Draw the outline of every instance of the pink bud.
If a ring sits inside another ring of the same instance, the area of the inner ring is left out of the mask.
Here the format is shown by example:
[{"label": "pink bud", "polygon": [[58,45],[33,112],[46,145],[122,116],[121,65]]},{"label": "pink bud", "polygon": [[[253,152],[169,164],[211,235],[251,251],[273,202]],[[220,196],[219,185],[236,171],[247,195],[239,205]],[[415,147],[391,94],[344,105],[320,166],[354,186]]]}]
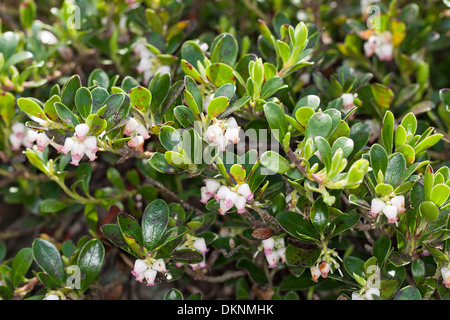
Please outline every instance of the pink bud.
[{"label": "pink bud", "polygon": [[124,128],[124,134],[128,136],[139,126],[139,124],[134,118],[130,118],[126,124]]},{"label": "pink bud", "polygon": [[37,147],[39,151],[43,152],[44,150],[48,145],[50,140],[45,133],[38,133],[36,141],[37,143]]}]

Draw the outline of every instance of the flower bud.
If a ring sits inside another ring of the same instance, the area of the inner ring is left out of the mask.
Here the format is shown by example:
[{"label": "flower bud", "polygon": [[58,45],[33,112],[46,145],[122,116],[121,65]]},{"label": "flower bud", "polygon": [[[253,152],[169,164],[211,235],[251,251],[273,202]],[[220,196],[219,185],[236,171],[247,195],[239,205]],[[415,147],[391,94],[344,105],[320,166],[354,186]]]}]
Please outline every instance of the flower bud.
[{"label": "flower bud", "polygon": [[22,139],[18,137],[14,134],[10,134],[9,136],[9,140],[11,144],[12,150],[19,150],[22,144]]},{"label": "flower bud", "polygon": [[11,128],[12,131],[14,135],[18,138],[23,138],[26,128],[24,124],[20,122],[16,122],[18,123],[13,124]]},{"label": "flower bud", "polygon": [[78,124],[75,128],[75,133],[79,141],[83,141],[84,140],[86,136],[89,131],[89,127],[87,124],[83,123],[82,124]]}]

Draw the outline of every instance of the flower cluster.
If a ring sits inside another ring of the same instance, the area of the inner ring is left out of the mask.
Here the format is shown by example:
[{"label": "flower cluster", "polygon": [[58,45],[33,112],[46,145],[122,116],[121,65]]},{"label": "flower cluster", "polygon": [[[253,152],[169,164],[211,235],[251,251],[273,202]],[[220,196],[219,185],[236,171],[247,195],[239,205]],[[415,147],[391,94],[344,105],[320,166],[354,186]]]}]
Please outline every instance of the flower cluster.
[{"label": "flower cluster", "polygon": [[213,197],[220,203],[219,213],[223,215],[232,208],[235,207],[238,213],[242,214],[246,212],[245,205],[249,202],[251,202],[254,196],[248,184],[246,183],[239,184],[232,188],[227,187],[222,185],[217,181],[213,179],[204,179],[205,185],[201,189],[201,202],[205,204]]},{"label": "flower cluster", "polygon": [[129,147],[141,152],[143,152],[143,145],[145,140],[150,138],[150,136],[145,126],[137,121],[135,118],[130,118],[126,124],[124,128],[124,135],[129,136],[133,137],[127,143]]},{"label": "flower cluster", "polygon": [[73,165],[78,166],[83,156],[86,155],[90,161],[94,161],[97,158],[96,153],[99,149],[97,146],[97,136],[87,136],[90,129],[88,125],[83,123],[84,124],[78,124],[75,128],[75,133],[73,137],[68,137],[65,139],[64,146],[60,148],[60,151],[67,155],[71,151],[72,160],[70,163]]},{"label": "flower cluster", "polygon": [[230,117],[226,122],[222,120],[217,120],[215,117],[213,120],[214,123],[207,128],[205,132],[205,138],[210,144],[214,146],[218,146],[219,151],[224,151],[229,143],[236,144],[240,141],[239,134],[240,128],[234,118]]},{"label": "flower cluster", "polygon": [[318,260],[314,266],[310,268],[312,279],[313,281],[317,282],[320,277],[327,278],[329,273],[333,273],[333,268],[339,271],[342,277],[342,274],[340,269],[340,265],[335,258],[341,259],[336,251],[326,248],[321,253]]},{"label": "flower cluster", "polygon": [[387,197],[389,199],[374,198],[371,202],[371,208],[369,213],[375,218],[381,211],[388,219],[388,223],[395,223],[398,219],[397,214],[405,212],[405,199],[403,195],[399,195],[391,198]]},{"label": "flower cluster", "polygon": [[19,150],[21,146],[28,148],[32,148],[33,144],[36,142],[38,150],[42,152],[49,144],[50,140],[44,132],[38,132],[28,128],[26,128],[24,124],[20,122],[18,122],[11,126],[12,133],[9,136],[9,140],[11,144],[13,150]]},{"label": "flower cluster", "polygon": [[263,249],[266,259],[269,264],[269,268],[275,268],[277,265],[281,257],[281,262],[284,263],[286,262],[285,252],[286,248],[285,245],[284,238],[277,238],[271,237],[262,241],[262,245]]},{"label": "flower cluster", "polygon": [[393,54],[392,33],[388,31],[385,31],[380,34],[376,35],[375,34],[370,36],[367,42],[364,43],[364,48],[366,57],[371,57],[375,53],[381,61],[389,61],[393,59]]},{"label": "flower cluster", "polygon": [[155,285],[154,281],[156,277],[158,272],[165,273],[167,272],[164,260],[162,259],[154,259],[150,257],[144,260],[140,259],[135,260],[134,268],[131,272],[137,281],[143,283],[144,278],[148,286],[152,286]]},{"label": "flower cluster", "polygon": [[159,59],[155,55],[147,46],[144,41],[140,41],[134,46],[134,51],[140,59],[139,63],[136,69],[139,73],[143,74],[143,80],[146,85],[152,76],[157,73],[163,74],[170,73],[170,67],[166,65],[160,65]]}]

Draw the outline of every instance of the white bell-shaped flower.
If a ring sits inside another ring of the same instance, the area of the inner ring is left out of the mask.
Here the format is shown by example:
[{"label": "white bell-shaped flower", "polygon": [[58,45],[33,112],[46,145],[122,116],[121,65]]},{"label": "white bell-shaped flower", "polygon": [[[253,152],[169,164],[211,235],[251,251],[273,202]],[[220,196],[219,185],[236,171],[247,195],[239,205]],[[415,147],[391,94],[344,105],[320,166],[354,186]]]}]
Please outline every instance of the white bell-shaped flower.
[{"label": "white bell-shaped flower", "polygon": [[221,186],[221,185],[217,180],[211,179],[206,179],[204,180],[207,191],[212,195],[216,193]]},{"label": "white bell-shaped flower", "polygon": [[71,152],[75,143],[75,141],[70,137],[69,137],[65,139],[65,142],[63,147],[60,151],[67,155],[70,151]]},{"label": "white bell-shaped flower", "polygon": [[214,196],[217,202],[218,201],[226,198],[227,193],[230,192],[229,188],[225,186],[221,186],[218,190],[216,194]]},{"label": "white bell-shaped flower", "polygon": [[193,248],[194,248],[203,254],[203,255],[209,251],[209,249],[207,247],[206,242],[204,238],[199,238],[195,240],[193,244]]},{"label": "white bell-shaped flower", "polygon": [[157,271],[156,270],[148,269],[143,272],[143,276],[145,279],[147,284],[145,285],[149,286],[153,286],[155,285],[154,281],[156,277],[157,273]]},{"label": "white bell-shaped flower", "polygon": [[208,127],[205,133],[208,141],[210,142],[214,142],[216,141],[218,137],[223,135],[223,130],[218,123],[216,123]]},{"label": "white bell-shaped flower", "polygon": [[251,200],[253,199],[254,195],[251,191],[251,190],[248,184],[246,183],[244,183],[240,185],[237,190],[238,193],[243,196],[247,198],[246,199],[250,201]]},{"label": "white bell-shaped flower", "polygon": [[236,144],[240,141],[239,134],[239,128],[230,128],[226,130],[225,135],[226,139],[230,141],[234,144]]},{"label": "white bell-shaped flower", "polygon": [[314,282],[318,282],[319,277],[320,279],[321,273],[320,269],[316,266],[312,266],[310,269],[311,274],[312,278],[312,279]]},{"label": "white bell-shaped flower", "polygon": [[138,121],[136,119],[132,118],[130,118],[127,122],[124,128],[124,133],[126,136],[130,136],[135,130],[139,125]]},{"label": "white bell-shaped flower", "polygon": [[201,190],[201,198],[200,202],[204,204],[206,204],[212,197],[211,193],[207,191],[207,187],[206,186],[202,186],[200,190]]},{"label": "white bell-shaped flower", "polygon": [[243,196],[238,196],[235,202],[236,203],[234,203],[238,213],[241,214],[246,212],[245,206],[247,201],[247,199]]},{"label": "white bell-shaped flower", "polygon": [[278,253],[276,251],[272,251],[270,254],[266,254],[265,256],[267,261],[269,264],[268,268],[275,268],[277,265],[279,258]]},{"label": "white bell-shaped flower", "polygon": [[228,208],[232,208],[233,207],[235,203],[238,198],[238,194],[232,191],[229,191],[226,195],[225,200],[225,204]]},{"label": "white bell-shaped flower", "polygon": [[264,252],[267,256],[267,254],[271,254],[274,248],[275,244],[275,239],[272,237],[269,238],[264,240],[262,240],[262,243],[264,248]]},{"label": "white bell-shaped flower", "polygon": [[328,274],[331,270],[331,265],[326,261],[322,261],[319,265],[319,269],[323,278],[327,278]]},{"label": "white bell-shaped flower", "polygon": [[399,195],[394,197],[390,200],[390,201],[392,205],[394,205],[397,209],[398,213],[402,213],[405,212],[405,198],[403,195]]},{"label": "white bell-shaped flower", "polygon": [[397,217],[398,211],[396,206],[392,205],[386,205],[383,209],[384,216],[385,215],[388,219],[388,223],[394,223],[397,221]]},{"label": "white bell-shaped flower", "polygon": [[41,132],[42,133],[38,133],[36,140],[37,147],[39,151],[43,152],[44,150],[48,145],[50,141],[50,140],[45,133]]},{"label": "white bell-shaped flower", "polygon": [[154,270],[163,273],[167,272],[166,266],[164,261],[161,257],[160,259],[157,259],[152,265],[152,270]]},{"label": "white bell-shaped flower", "polygon": [[226,215],[224,214],[232,208],[230,207],[225,204],[225,200],[221,199],[223,200],[220,200],[219,205],[220,203],[219,212],[222,215]]},{"label": "white bell-shaped flower", "polygon": [[375,217],[384,209],[386,205],[384,201],[378,198],[373,198],[371,202],[371,208],[369,213],[374,217]]}]

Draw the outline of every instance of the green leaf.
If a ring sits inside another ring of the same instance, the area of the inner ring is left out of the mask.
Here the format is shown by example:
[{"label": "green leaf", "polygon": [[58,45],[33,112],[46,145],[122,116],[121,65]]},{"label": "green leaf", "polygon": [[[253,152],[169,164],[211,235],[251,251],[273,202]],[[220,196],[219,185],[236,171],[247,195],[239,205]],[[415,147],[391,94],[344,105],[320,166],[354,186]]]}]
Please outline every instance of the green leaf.
[{"label": "green leaf", "polygon": [[293,237],[305,240],[302,236],[306,236],[309,241],[313,241],[317,238],[317,234],[313,226],[310,221],[302,217],[299,213],[290,211],[285,211],[287,212],[282,212],[277,215],[276,218],[282,228]]},{"label": "green leaf", "polygon": [[242,259],[237,262],[236,266],[237,268],[246,270],[251,278],[255,283],[262,284],[267,284],[268,280],[266,275],[262,269],[251,261],[247,259]]},{"label": "green leaf", "polygon": [[373,256],[377,258],[378,263],[381,268],[387,260],[391,249],[391,241],[389,237],[387,236],[383,236],[376,240],[373,250]]},{"label": "green leaf", "polygon": [[421,203],[419,207],[419,211],[422,217],[422,221],[429,222],[436,220],[439,215],[439,211],[435,204],[433,202],[429,201],[425,201]]},{"label": "green leaf", "polygon": [[16,288],[23,281],[26,274],[33,261],[33,257],[31,248],[22,248],[16,255],[13,260],[11,268],[11,279],[13,283],[13,287]]},{"label": "green leaf", "polygon": [[429,136],[416,145],[414,146],[414,150],[416,154],[416,155],[430,148],[440,141],[443,136],[442,134],[434,134],[430,136]]},{"label": "green leaf", "polygon": [[174,288],[172,288],[165,294],[163,300],[184,300],[183,295],[180,291]]},{"label": "green leaf", "polygon": [[296,247],[290,244],[287,245],[285,253],[286,257],[286,261],[289,266],[301,266],[307,268],[309,268],[315,265],[320,256],[321,250],[317,247],[310,247],[312,248],[306,247],[304,248]]},{"label": "green leaf", "polygon": [[3,92],[1,93],[0,94],[0,105],[2,106],[0,109],[0,115],[3,120],[6,124],[8,126],[15,113],[15,99],[14,95],[8,92]]},{"label": "green leaf", "polygon": [[211,46],[211,63],[224,63],[232,67],[235,64],[238,53],[238,44],[234,36],[228,33],[225,33],[220,35],[216,38]]},{"label": "green leaf", "polygon": [[422,297],[419,291],[416,287],[410,285],[401,289],[395,296],[394,300],[422,300]]},{"label": "green leaf", "polygon": [[382,114],[388,109],[393,99],[394,95],[393,91],[389,88],[379,83],[376,83],[371,85],[372,94],[374,98],[375,102]]},{"label": "green leaf", "polygon": [[192,126],[197,119],[192,111],[192,110],[187,107],[181,105],[174,108],[174,115],[178,122],[185,128]]},{"label": "green leaf", "polygon": [[276,92],[280,90],[288,87],[288,86],[284,84],[283,78],[276,76],[274,76],[266,81],[263,85],[261,89],[260,96],[261,99],[265,100],[269,98],[275,94]]},{"label": "green leaf", "polygon": [[15,32],[9,31],[3,33],[0,37],[0,53],[3,53],[4,58],[7,59],[15,52],[20,40],[19,34]]},{"label": "green leaf", "polygon": [[348,256],[344,258],[344,267],[348,274],[358,281],[358,277],[363,278],[365,278],[364,271],[364,261],[357,257],[353,256]]},{"label": "green leaf", "polygon": [[414,259],[411,264],[411,270],[413,278],[416,284],[420,284],[425,278],[425,274],[426,270],[425,269],[425,265],[423,260],[419,258],[415,259]]},{"label": "green leaf", "polygon": [[245,168],[242,165],[238,164],[234,164],[230,169],[230,174],[233,179],[239,184],[240,184],[245,182],[246,174]]},{"label": "green leaf", "polygon": [[152,250],[157,247],[161,239],[168,224],[169,220],[169,208],[165,201],[158,199],[153,201],[145,208],[142,220],[142,230],[144,245],[148,250]]},{"label": "green leaf", "polygon": [[52,280],[61,286],[65,286],[65,276],[63,262],[60,254],[58,250],[54,244],[47,240],[38,238],[33,241],[32,247],[33,257],[35,261],[39,266],[50,278]]},{"label": "green leaf", "polygon": [[338,138],[334,141],[334,142],[331,149],[331,153],[334,155],[339,148],[343,151],[343,158],[347,158],[352,152],[354,147],[354,143],[353,140],[347,137],[343,136],[342,136]]},{"label": "green leaf", "polygon": [[306,129],[305,135],[305,139],[312,138],[313,140],[318,136],[322,137],[327,138],[331,130],[332,124],[332,119],[327,113],[318,112],[312,115],[307,124]]},{"label": "green leaf", "polygon": [[394,121],[394,116],[391,111],[387,111],[383,119],[381,131],[381,140],[384,147],[388,154],[389,155],[392,153],[393,145]]},{"label": "green leaf", "polygon": [[61,120],[62,121],[70,127],[75,128],[80,122],[79,118],[66,106],[63,104],[59,102],[55,102],[54,104],[56,112]]},{"label": "green leaf", "polygon": [[77,90],[75,97],[75,104],[81,117],[83,118],[87,118],[91,113],[92,109],[92,96],[90,91],[86,87],[82,87]]},{"label": "green leaf", "polygon": [[79,76],[78,75],[74,75],[66,81],[61,91],[61,102],[71,110],[73,110],[75,106],[75,98],[77,90],[81,87],[81,81]]},{"label": "green leaf", "polygon": [[396,187],[405,171],[406,171],[406,161],[404,157],[401,153],[395,153],[389,156],[388,161],[388,165],[386,169],[385,175],[385,183],[387,183],[394,187]]},{"label": "green leaf", "polygon": [[144,87],[140,86],[138,86],[130,90],[128,94],[130,98],[131,105],[132,105],[144,114],[147,113],[150,107],[152,96],[150,91]]},{"label": "green leaf", "polygon": [[97,136],[103,132],[106,128],[107,124],[105,119],[102,118],[96,114],[90,114],[86,119],[86,123],[89,127],[90,129],[87,135],[90,136]]},{"label": "green leaf", "polygon": [[285,136],[287,132],[287,121],[285,117],[285,113],[279,105],[275,103],[270,102],[263,105],[265,115],[270,127],[271,131],[274,135],[278,141],[282,141]]},{"label": "green leaf", "polygon": [[290,163],[282,156],[276,152],[274,151],[266,151],[261,157],[260,161],[263,166],[272,171],[278,173],[283,174],[290,170],[291,168]]},{"label": "green leaf", "polygon": [[327,173],[330,173],[331,169],[332,159],[332,153],[331,148],[327,140],[321,136],[317,136],[315,139],[315,143],[320,153],[320,156],[323,162],[326,169]]},{"label": "green leaf", "polygon": [[99,275],[104,262],[105,250],[100,240],[96,239],[92,239],[85,244],[79,253],[76,265],[81,268],[79,269],[83,272],[84,276],[81,282],[81,290],[84,291],[88,288],[91,283],[97,279]]},{"label": "green leaf", "polygon": [[40,119],[45,120],[47,121],[48,119],[41,107],[35,102],[33,100],[26,98],[20,98],[16,101],[20,109],[28,115],[31,116],[36,117]]},{"label": "green leaf", "polygon": [[121,175],[119,171],[113,167],[109,167],[107,171],[107,177],[108,179],[114,186],[123,191],[125,190],[125,186]]},{"label": "green leaf", "polygon": [[128,246],[127,245],[127,244],[123,237],[122,233],[119,226],[114,224],[105,224],[100,227],[100,229],[106,238],[115,245],[120,248]]},{"label": "green leaf", "polygon": [[181,55],[182,59],[186,60],[190,65],[196,67],[198,62],[203,63],[205,56],[202,50],[196,41],[190,40],[184,42],[181,48]]},{"label": "green leaf", "polygon": [[329,222],[329,211],[328,206],[324,203],[322,199],[320,198],[314,202],[313,207],[312,205],[310,216],[311,214],[311,221],[318,233],[323,234]]},{"label": "green leaf", "polygon": [[236,78],[231,67],[225,64],[221,63],[213,63],[206,68],[206,76],[211,83],[217,87],[219,87],[227,83],[233,83],[233,85],[236,81]]},{"label": "green leaf", "polygon": [[431,192],[430,200],[435,203],[436,206],[439,207],[445,203],[449,197],[450,195],[450,188],[448,185],[441,183],[443,184],[438,184],[434,186]]},{"label": "green leaf", "polygon": [[374,174],[376,178],[380,169],[383,174],[383,177],[386,173],[386,172],[388,165],[388,155],[385,149],[380,145],[375,143],[376,144],[373,144],[370,150],[370,164]]},{"label": "green leaf", "polygon": [[207,109],[207,113],[210,120],[214,118],[223,112],[227,108],[229,104],[229,100],[227,97],[221,96],[222,97],[217,97],[212,99],[208,105]]},{"label": "green leaf", "polygon": [[103,69],[99,68],[93,70],[90,74],[88,78],[88,87],[92,87],[97,85],[107,90],[109,89],[110,84],[110,80],[108,75]]}]

